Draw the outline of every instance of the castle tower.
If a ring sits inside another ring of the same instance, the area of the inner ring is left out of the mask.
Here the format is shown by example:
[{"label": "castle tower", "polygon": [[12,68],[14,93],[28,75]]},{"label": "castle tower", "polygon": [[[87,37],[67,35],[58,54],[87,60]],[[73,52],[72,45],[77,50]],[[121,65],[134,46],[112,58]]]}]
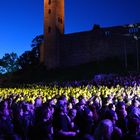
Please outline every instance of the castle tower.
[{"label": "castle tower", "polygon": [[45,64],[48,69],[50,69],[55,68],[59,66],[59,62],[60,46],[60,36],[64,34],[64,0],[44,0],[44,43],[40,48],[40,59],[41,63]]}]

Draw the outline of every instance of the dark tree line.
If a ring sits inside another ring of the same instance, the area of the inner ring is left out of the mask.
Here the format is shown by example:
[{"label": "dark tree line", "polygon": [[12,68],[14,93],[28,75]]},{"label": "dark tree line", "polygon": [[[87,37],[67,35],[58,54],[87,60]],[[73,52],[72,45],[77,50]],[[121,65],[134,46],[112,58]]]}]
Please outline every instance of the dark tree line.
[{"label": "dark tree line", "polygon": [[39,47],[43,41],[43,35],[38,35],[40,36],[36,36],[32,41],[31,46],[32,47],[31,51],[25,51],[22,55],[18,57],[19,56],[15,53],[14,52],[10,53],[6,53],[0,60],[0,74],[9,73],[11,73],[21,69],[26,69],[27,67],[36,66],[34,65],[39,65],[40,50],[38,49],[41,47]]}]

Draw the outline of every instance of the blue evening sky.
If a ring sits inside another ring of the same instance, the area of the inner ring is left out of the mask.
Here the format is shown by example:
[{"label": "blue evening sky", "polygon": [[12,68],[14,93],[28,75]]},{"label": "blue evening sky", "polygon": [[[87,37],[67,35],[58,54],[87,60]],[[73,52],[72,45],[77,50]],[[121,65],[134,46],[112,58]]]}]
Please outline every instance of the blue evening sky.
[{"label": "blue evening sky", "polygon": [[[16,52],[19,56],[25,51],[31,49],[31,42],[34,37],[38,35],[43,34],[43,0],[0,0],[0,59],[5,53]],[[140,0],[65,0],[65,33],[77,32],[84,31],[92,29],[94,24],[99,24],[104,27],[127,24],[132,23],[136,23],[140,22]]]}]

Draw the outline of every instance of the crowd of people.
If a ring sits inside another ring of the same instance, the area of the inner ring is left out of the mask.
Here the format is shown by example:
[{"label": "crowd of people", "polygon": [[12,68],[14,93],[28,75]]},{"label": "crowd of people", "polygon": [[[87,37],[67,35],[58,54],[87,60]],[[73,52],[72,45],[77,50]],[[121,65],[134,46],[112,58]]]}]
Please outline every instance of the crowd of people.
[{"label": "crowd of people", "polygon": [[140,140],[140,76],[127,76],[123,77],[119,76],[113,76],[97,75],[93,80],[89,81],[84,80],[82,81],[75,81],[59,83],[57,82],[46,85],[43,83],[36,85],[29,85],[25,87],[19,88],[0,88],[0,140]]}]

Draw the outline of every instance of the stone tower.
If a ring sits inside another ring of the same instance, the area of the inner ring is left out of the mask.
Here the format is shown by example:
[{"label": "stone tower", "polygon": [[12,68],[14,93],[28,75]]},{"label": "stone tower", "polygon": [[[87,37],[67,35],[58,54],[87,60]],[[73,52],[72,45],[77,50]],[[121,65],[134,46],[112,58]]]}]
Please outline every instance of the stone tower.
[{"label": "stone tower", "polygon": [[64,0],[44,0],[44,42],[40,49],[40,59],[41,63],[45,64],[48,69],[52,69],[57,67],[59,66],[60,50],[60,38],[64,33]]}]

